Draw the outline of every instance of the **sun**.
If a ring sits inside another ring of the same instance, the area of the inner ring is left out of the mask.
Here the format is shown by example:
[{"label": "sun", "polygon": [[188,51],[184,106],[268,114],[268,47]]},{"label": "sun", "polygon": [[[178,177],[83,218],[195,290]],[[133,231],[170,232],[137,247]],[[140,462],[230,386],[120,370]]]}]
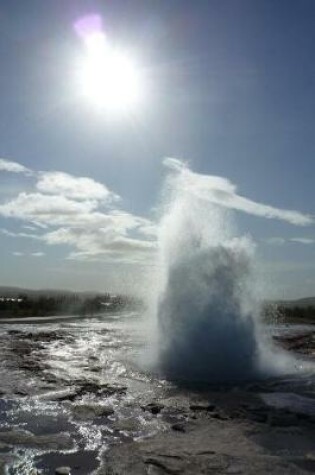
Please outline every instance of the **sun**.
[{"label": "sun", "polygon": [[143,99],[144,88],[141,70],[131,56],[110,45],[104,33],[98,31],[85,36],[84,40],[85,46],[85,53],[80,60],[77,70],[77,76],[80,92],[87,101],[98,108],[107,110],[112,113],[127,112],[139,107]]}]

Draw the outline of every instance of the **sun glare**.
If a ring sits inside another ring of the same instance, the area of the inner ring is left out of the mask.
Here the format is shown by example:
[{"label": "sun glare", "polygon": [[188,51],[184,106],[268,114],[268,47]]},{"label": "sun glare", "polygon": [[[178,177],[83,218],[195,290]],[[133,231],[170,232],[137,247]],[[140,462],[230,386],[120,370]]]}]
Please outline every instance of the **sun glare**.
[{"label": "sun glare", "polygon": [[110,45],[104,33],[97,31],[84,36],[85,50],[85,54],[80,63],[78,71],[78,76],[80,91],[83,96],[92,104],[99,108],[104,108],[111,112],[127,112],[139,105],[143,96],[143,88],[141,72],[131,57]]}]

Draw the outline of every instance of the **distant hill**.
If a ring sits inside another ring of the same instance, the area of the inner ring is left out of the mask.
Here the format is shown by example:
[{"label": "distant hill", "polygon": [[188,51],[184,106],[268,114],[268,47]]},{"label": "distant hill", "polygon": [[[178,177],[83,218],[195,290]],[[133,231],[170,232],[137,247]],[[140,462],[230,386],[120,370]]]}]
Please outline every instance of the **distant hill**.
[{"label": "distant hill", "polygon": [[137,310],[141,308],[142,302],[135,298],[124,295],[111,294],[107,292],[78,292],[46,289],[36,290],[4,286],[0,286],[0,318],[46,317],[63,315],[71,315],[92,316],[98,314],[103,314],[109,311],[117,311],[125,309],[133,310]]},{"label": "distant hill", "polygon": [[101,295],[108,295],[110,292],[78,291],[74,291],[58,289],[31,289],[16,287],[4,286],[0,286],[0,297],[4,297],[15,298],[21,295],[25,295],[29,297],[51,296],[52,297],[63,295],[76,295],[84,297],[93,297]]},{"label": "distant hill", "polygon": [[306,298],[299,299],[293,300],[288,300],[274,301],[273,303],[281,306],[287,308],[291,308],[296,307],[298,308],[315,307],[315,297],[308,297]]}]

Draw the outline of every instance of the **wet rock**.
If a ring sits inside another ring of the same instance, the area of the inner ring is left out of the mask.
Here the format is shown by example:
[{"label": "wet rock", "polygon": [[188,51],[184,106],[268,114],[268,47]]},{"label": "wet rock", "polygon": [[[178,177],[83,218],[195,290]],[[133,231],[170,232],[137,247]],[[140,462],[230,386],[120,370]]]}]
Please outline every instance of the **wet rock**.
[{"label": "wet rock", "polygon": [[14,394],[18,396],[23,396],[23,397],[28,395],[28,391],[21,389],[17,390],[16,390]]},{"label": "wet rock", "polygon": [[123,386],[118,386],[106,384],[102,384],[95,382],[85,381],[81,381],[83,382],[78,381],[79,388],[76,393],[76,397],[80,397],[90,393],[94,394],[98,396],[110,396],[116,394],[125,394],[128,388]]},{"label": "wet rock", "polygon": [[70,467],[62,466],[64,467],[60,467],[56,468],[55,473],[57,475],[70,475],[71,473],[71,469]]},{"label": "wet rock", "polygon": [[225,473],[225,474],[234,475],[243,474],[245,473],[244,468],[244,466],[240,465],[233,464],[226,468]]},{"label": "wet rock", "polygon": [[249,420],[254,421],[252,422],[265,423],[268,421],[268,417],[267,413],[250,413],[248,416]]},{"label": "wet rock", "polygon": [[[230,420],[224,423],[213,421],[209,422],[209,418],[199,417],[197,423],[193,425],[189,431],[180,435],[170,431],[144,440],[113,446],[103,454],[103,463],[99,470],[97,475],[164,475],[169,474],[173,475],[218,474],[228,473],[233,474],[264,475],[268,473],[274,475],[301,475],[306,473],[304,469],[298,467],[295,460],[267,453],[260,448],[258,444],[248,437],[247,426],[245,431],[241,425]],[[309,468],[313,460],[309,460]],[[270,435],[268,430],[268,440]]]},{"label": "wet rock", "polygon": [[53,342],[57,340],[64,340],[69,342],[75,340],[71,335],[66,335],[62,332],[50,331],[30,332],[26,332],[15,330],[10,330],[9,334],[16,337],[20,340],[29,340],[33,342],[44,343],[48,343]]},{"label": "wet rock", "polygon": [[286,349],[292,351],[308,352],[312,349],[314,349],[315,343],[314,335],[315,337],[315,332],[311,331],[312,332],[307,332],[302,334],[274,336],[273,339],[280,345]]},{"label": "wet rock", "polygon": [[145,406],[142,406],[142,409],[146,411],[150,411],[151,413],[155,415],[160,413],[164,407],[164,405],[160,403],[150,403]]},{"label": "wet rock", "polygon": [[114,410],[111,406],[107,405],[89,404],[79,404],[74,406],[73,405],[72,410],[75,416],[81,419],[92,419],[98,417],[105,417],[113,414]]},{"label": "wet rock", "polygon": [[[174,475],[182,473],[182,461],[178,458],[173,458],[167,459],[163,457],[152,457],[152,456],[145,459],[144,460],[145,465],[147,465],[149,473],[153,473],[158,474],[158,473],[165,474],[174,474]],[[152,468],[158,469],[153,472]],[[178,463],[179,459],[181,463]]]},{"label": "wet rock", "polygon": [[48,450],[67,450],[73,448],[73,443],[69,434],[65,433],[61,433],[44,435],[35,435],[29,431],[19,430],[12,430],[4,432],[0,432],[0,441],[3,443],[14,446],[18,445],[28,447]]},{"label": "wet rock", "polygon": [[171,426],[171,429],[178,432],[182,432],[182,433],[186,432],[185,425],[182,423],[176,423]]},{"label": "wet rock", "polygon": [[73,387],[68,387],[70,388],[66,388],[59,390],[55,390],[44,393],[36,397],[41,400],[62,401],[67,401],[67,400],[71,401],[77,396],[78,390],[77,388]]},{"label": "wet rock", "polygon": [[213,419],[217,419],[220,420],[225,421],[229,419],[228,416],[225,415],[219,412],[213,412],[211,415],[211,416]]},{"label": "wet rock", "polygon": [[277,412],[273,413],[271,412],[268,416],[268,421],[269,425],[279,427],[286,427],[295,426],[298,424],[298,420],[295,414],[291,413],[285,413]]},{"label": "wet rock", "polygon": [[198,403],[190,404],[190,410],[195,411],[206,411],[211,412],[215,410],[215,405],[207,402],[203,403],[204,402],[202,402]]},{"label": "wet rock", "polygon": [[92,367],[91,368],[90,366],[89,371],[95,373],[99,373],[101,372],[103,368],[102,367],[94,366]]},{"label": "wet rock", "polygon": [[140,426],[140,422],[137,420],[133,418],[129,418],[125,419],[122,419],[114,423],[114,429],[123,432],[136,432],[139,430]]}]

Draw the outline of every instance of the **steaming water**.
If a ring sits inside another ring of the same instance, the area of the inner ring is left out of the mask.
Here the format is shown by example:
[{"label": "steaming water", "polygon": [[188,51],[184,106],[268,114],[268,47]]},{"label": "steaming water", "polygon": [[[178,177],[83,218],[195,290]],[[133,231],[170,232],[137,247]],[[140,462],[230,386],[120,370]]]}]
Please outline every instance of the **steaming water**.
[{"label": "steaming water", "polygon": [[221,179],[216,177],[204,177],[193,173],[179,162],[173,160],[171,166],[174,170],[167,184],[166,200],[167,204],[164,216],[161,221],[159,240],[161,274],[160,283],[157,293],[156,311],[159,333],[157,365],[168,378],[185,381],[211,382],[245,380],[286,370],[292,371],[293,360],[278,353],[275,359],[273,352],[259,323],[259,306],[256,296],[257,283],[253,266],[255,246],[250,238],[237,235],[236,229],[231,210],[221,206],[217,203],[225,192],[221,188]]}]

